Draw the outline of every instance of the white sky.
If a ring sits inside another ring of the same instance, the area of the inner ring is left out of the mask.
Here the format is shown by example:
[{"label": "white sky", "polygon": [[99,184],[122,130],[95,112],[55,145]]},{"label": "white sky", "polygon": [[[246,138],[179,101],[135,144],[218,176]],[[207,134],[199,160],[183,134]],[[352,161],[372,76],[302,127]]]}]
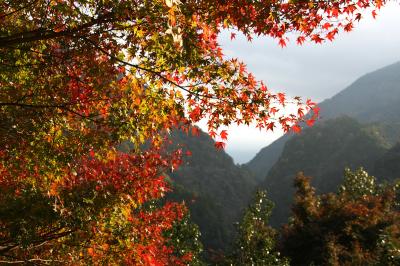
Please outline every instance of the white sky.
[{"label": "white sky", "polygon": [[[391,2],[379,12],[375,21],[369,11],[352,32],[348,33],[341,33],[335,41],[317,45],[308,43],[298,47],[293,40],[286,48],[279,47],[276,40],[266,37],[254,39],[250,44],[243,36],[237,35],[236,40],[230,41],[230,33],[221,34],[220,43],[227,57],[236,57],[247,64],[248,70],[254,73],[258,80],[263,80],[269,88],[275,91],[280,91],[292,96],[300,96],[319,102],[334,95],[349,85],[359,77],[367,73],[395,62],[400,61],[400,2]],[[282,132],[261,132],[254,127],[233,126],[228,129],[228,141],[226,150],[234,159],[235,163],[244,163],[252,159],[259,150],[281,136]]]}]

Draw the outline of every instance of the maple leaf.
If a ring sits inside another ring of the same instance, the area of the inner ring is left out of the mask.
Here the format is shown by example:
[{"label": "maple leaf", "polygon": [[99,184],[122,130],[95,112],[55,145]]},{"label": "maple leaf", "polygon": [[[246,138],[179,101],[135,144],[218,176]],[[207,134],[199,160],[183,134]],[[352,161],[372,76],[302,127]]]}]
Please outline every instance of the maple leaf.
[{"label": "maple leaf", "polygon": [[264,83],[261,83],[261,85],[260,90],[264,92],[266,92],[268,90]]},{"label": "maple leaf", "polygon": [[[352,5],[349,5],[344,8],[344,12],[346,12],[348,14],[353,14],[355,10],[356,11],[357,10],[356,6],[354,4],[350,4]],[[362,14],[358,14],[356,15],[360,15]],[[356,19],[357,21],[357,18]]]},{"label": "maple leaf", "polygon": [[311,100],[312,99],[307,99],[306,101],[306,105],[310,107],[315,106],[316,106],[316,103]]},{"label": "maple leaf", "polygon": [[267,129],[273,131],[275,126],[275,123],[274,122],[270,122],[269,124],[268,122]]},{"label": "maple leaf", "polygon": [[312,110],[315,116],[318,116],[320,109],[320,107],[316,106],[312,108]]},{"label": "maple leaf", "polygon": [[333,41],[335,37],[335,36],[338,32],[338,30],[336,29],[333,30],[327,33],[326,38],[331,41]]},{"label": "maple leaf", "polygon": [[276,107],[272,107],[269,111],[269,114],[270,112],[272,116],[273,115],[279,111]]},{"label": "maple leaf", "polygon": [[217,148],[217,149],[222,150],[225,148],[226,144],[226,143],[218,141],[213,145]]},{"label": "maple leaf", "polygon": [[227,140],[227,138],[228,134],[226,130],[223,130],[220,132],[220,136],[222,140]]},{"label": "maple leaf", "polygon": [[321,35],[317,34],[315,34],[311,36],[311,39],[316,43],[322,43],[322,42],[324,39],[319,36]]},{"label": "maple leaf", "polygon": [[307,125],[311,127],[314,125],[315,121],[315,119],[308,119],[310,120],[306,120]]},{"label": "maple leaf", "polygon": [[209,131],[208,133],[211,138],[215,139],[217,134],[216,133],[215,131]]},{"label": "maple leaf", "polygon": [[323,29],[328,30],[329,30],[330,27],[332,27],[332,24],[328,22],[326,22],[322,27]]},{"label": "maple leaf", "polygon": [[125,73],[125,69],[126,71],[125,66],[121,66],[118,68],[118,72],[121,73]]},{"label": "maple leaf", "polygon": [[352,31],[353,27],[353,23],[349,22],[351,23],[349,23],[344,26],[344,30],[347,32],[348,32]]},{"label": "maple leaf", "polygon": [[302,45],[305,41],[305,37],[303,36],[299,36],[297,39],[297,43],[298,45]]},{"label": "maple leaf", "polygon": [[190,112],[189,116],[191,119],[191,120],[196,122],[200,120],[201,114],[201,110],[199,106],[197,106]]},{"label": "maple leaf", "polygon": [[290,128],[294,131],[292,132],[299,133],[301,132],[301,127],[297,124],[294,125]]},{"label": "maple leaf", "polygon": [[283,48],[287,46],[285,39],[281,38],[279,40],[279,45]]},{"label": "maple leaf", "polygon": [[282,106],[285,102],[286,97],[284,93],[279,93],[277,94],[280,104],[282,104]]},{"label": "maple leaf", "polygon": [[332,8],[331,13],[332,16],[337,18],[339,15],[339,9],[337,8]]},{"label": "maple leaf", "polygon": [[373,18],[376,19],[377,14],[375,9],[374,11],[373,9],[372,14]]},{"label": "maple leaf", "polygon": [[302,118],[304,115],[304,109],[302,108],[298,108],[298,114],[299,118]]},{"label": "maple leaf", "polygon": [[246,68],[245,63],[244,65],[241,61],[239,64],[239,72],[242,73],[246,72]]}]

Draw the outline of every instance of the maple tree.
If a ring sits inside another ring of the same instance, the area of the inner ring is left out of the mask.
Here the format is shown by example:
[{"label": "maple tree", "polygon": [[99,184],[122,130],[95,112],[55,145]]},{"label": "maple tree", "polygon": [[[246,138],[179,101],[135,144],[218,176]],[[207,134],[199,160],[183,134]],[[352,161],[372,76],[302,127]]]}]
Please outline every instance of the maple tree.
[{"label": "maple tree", "polygon": [[[243,124],[255,123],[258,127],[272,130],[277,127],[298,132],[300,121],[304,120],[311,125],[318,115],[318,108],[310,99],[304,102],[299,98],[287,99],[284,93],[273,93],[246,70],[245,65],[236,59],[226,59],[218,43],[218,35],[224,29],[240,31],[250,39],[255,35],[268,35],[277,39],[280,45],[285,46],[288,32],[298,32],[297,42],[332,40],[340,30],[351,31],[354,21],[361,19],[361,10],[370,7],[378,10],[386,1],[347,0],[329,1],[228,1],[130,0],[123,1],[59,0],[0,0],[0,185],[2,210],[0,224],[1,231],[0,254],[4,260],[30,262],[72,261],[76,264],[89,259],[96,263],[101,261],[150,264],[185,263],[192,257],[190,252],[173,257],[174,249],[166,245],[167,240],[163,232],[171,229],[176,221],[184,217],[185,209],[183,205],[170,203],[159,207],[151,201],[161,198],[168,186],[161,173],[179,167],[182,149],[171,152],[166,149],[168,132],[175,127],[188,131],[191,125],[206,117],[210,136],[223,139],[216,142],[216,147],[223,147],[227,134],[221,128],[232,123]],[[117,146],[128,141],[135,147],[125,154],[118,151]],[[295,113],[281,112],[289,102],[298,106]]]}]

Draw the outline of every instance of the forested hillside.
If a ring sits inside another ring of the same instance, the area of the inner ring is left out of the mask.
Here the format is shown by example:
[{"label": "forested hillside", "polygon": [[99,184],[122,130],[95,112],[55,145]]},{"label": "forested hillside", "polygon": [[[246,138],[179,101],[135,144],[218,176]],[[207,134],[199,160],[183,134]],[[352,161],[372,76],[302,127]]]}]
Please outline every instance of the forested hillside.
[{"label": "forested hillside", "polygon": [[373,173],[377,176],[381,177],[384,181],[389,181],[395,179],[400,178],[400,143],[398,143],[389,150],[378,160],[377,161],[374,166],[374,171]]},{"label": "forested hillside", "polygon": [[289,214],[294,192],[293,185],[294,178],[298,172],[303,172],[307,175],[313,176],[312,184],[316,187],[317,193],[335,192],[342,181],[343,171],[346,167],[353,169],[363,166],[369,171],[373,170],[376,161],[386,152],[390,145],[382,135],[381,130],[375,126],[361,124],[354,119],[347,117],[341,117],[335,119],[324,121],[312,128],[307,129],[302,133],[293,137],[287,142],[279,159],[269,172],[267,177],[261,185],[261,187],[267,190],[270,198],[277,205],[272,213],[271,222],[274,226],[285,222]]},{"label": "forested hillside", "polygon": [[320,104],[321,110],[321,118],[314,127],[305,129],[300,135],[285,135],[267,147],[263,148],[247,165],[261,183],[260,187],[267,189],[272,200],[276,205],[271,218],[271,223],[276,226],[287,221],[293,193],[293,180],[296,174],[301,171],[308,175],[314,176],[313,183],[318,193],[334,192],[340,182],[341,172],[346,167],[354,168],[362,166],[377,176],[378,180],[391,179],[400,176],[398,151],[398,145],[390,150],[400,139],[400,78],[400,62],[365,75],[340,93]]},{"label": "forested hillside", "polygon": [[252,196],[256,182],[252,174],[248,171],[234,164],[232,158],[222,150],[215,149],[213,140],[205,133],[200,131],[199,136],[192,136],[190,133],[174,132],[172,138],[174,142],[180,144],[186,149],[190,151],[191,155],[185,157],[184,161],[179,170],[170,174],[174,186],[174,190],[169,196],[170,199],[179,200],[185,200],[190,210],[193,221],[199,225],[202,236],[202,241],[207,249],[211,248],[215,250],[224,249],[228,247],[234,236],[235,228],[234,223],[239,220],[243,210]]},{"label": "forested hillside", "polygon": [[[361,122],[372,122],[383,123],[385,128],[383,134],[392,142],[398,140],[400,117],[398,114],[400,113],[400,62],[391,65],[365,75],[360,78],[348,87],[333,97],[319,104],[321,117],[320,121],[345,115],[349,116],[356,119]],[[251,161],[246,164],[255,174],[257,179],[261,180],[265,179],[266,175],[279,158],[288,139],[290,139],[290,135],[285,135],[260,151]]]}]

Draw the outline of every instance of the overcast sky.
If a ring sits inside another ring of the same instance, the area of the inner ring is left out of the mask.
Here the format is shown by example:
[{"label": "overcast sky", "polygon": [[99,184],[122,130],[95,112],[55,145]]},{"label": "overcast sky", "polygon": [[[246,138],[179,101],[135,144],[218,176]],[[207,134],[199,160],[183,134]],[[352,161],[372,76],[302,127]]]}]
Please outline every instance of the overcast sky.
[{"label": "overcast sky", "polygon": [[[250,71],[255,75],[257,79],[265,81],[268,87],[275,91],[280,91],[292,96],[301,96],[319,102],[334,95],[345,88],[362,75],[400,60],[400,2],[392,2],[379,12],[375,21],[369,11],[352,32],[348,33],[341,33],[333,43],[325,43],[321,45],[307,44],[298,47],[293,40],[287,47],[282,49],[277,45],[277,41],[266,37],[254,39],[250,44],[243,36],[238,35],[232,42],[229,37],[231,33],[221,34],[220,42],[227,57],[236,57],[246,63]],[[258,151],[280,136],[282,132],[273,133],[260,131],[256,129],[244,127],[232,127],[228,130],[229,138],[226,150],[234,159],[236,163],[245,163],[255,156]]]}]

